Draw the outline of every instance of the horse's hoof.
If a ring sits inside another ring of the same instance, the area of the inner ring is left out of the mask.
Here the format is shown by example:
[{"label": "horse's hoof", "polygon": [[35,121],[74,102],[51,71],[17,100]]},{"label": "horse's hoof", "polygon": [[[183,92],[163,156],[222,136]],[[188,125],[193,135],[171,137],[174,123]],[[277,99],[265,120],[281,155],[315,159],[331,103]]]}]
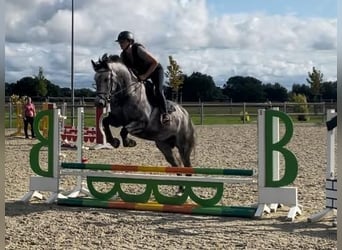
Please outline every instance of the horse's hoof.
[{"label": "horse's hoof", "polygon": [[129,139],[124,141],[123,142],[123,146],[126,147],[135,147],[137,145],[136,141],[132,140],[133,139]]},{"label": "horse's hoof", "polygon": [[113,140],[108,141],[114,148],[118,148],[120,145],[120,140],[116,138],[111,139]]}]

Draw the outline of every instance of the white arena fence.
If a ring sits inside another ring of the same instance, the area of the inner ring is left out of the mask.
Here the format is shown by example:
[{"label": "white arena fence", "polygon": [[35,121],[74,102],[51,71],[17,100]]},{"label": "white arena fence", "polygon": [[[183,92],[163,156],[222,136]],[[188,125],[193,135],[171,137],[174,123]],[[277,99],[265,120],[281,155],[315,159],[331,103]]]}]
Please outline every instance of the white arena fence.
[{"label": "white arena fence", "polygon": [[[222,102],[199,102],[197,103],[181,103],[189,112],[197,125],[203,125],[206,119],[214,118],[233,118],[236,122],[247,123],[258,120],[257,119],[258,114],[257,109],[267,109],[273,107],[279,107],[279,110],[292,117],[303,115],[307,116],[316,123],[320,121],[323,123],[327,120],[326,113],[327,109],[336,109],[336,102],[307,103],[308,113],[300,113],[297,111],[299,106],[304,104],[286,102],[278,103],[244,103]],[[90,119],[96,117],[96,110],[94,106],[94,98],[75,98],[75,107],[72,107],[71,99],[63,97],[52,97],[46,100],[56,104],[58,108],[63,109],[65,106],[66,115],[68,118],[67,123],[72,124],[76,121],[76,111],[77,107],[84,107],[85,111],[85,119],[89,118]],[[17,105],[10,102],[7,96],[5,104],[5,128],[16,128],[18,120],[17,113]],[[43,110],[43,101],[32,98],[38,112],[39,111]]]}]

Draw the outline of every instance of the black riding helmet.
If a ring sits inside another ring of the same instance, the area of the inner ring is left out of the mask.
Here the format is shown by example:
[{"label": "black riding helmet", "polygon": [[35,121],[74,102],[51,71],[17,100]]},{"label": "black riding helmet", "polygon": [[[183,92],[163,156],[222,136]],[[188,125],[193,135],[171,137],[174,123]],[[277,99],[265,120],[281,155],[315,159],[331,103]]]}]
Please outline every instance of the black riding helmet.
[{"label": "black riding helmet", "polygon": [[124,31],[120,32],[117,38],[116,42],[118,42],[124,40],[128,40],[132,42],[134,42],[134,36],[132,32],[128,31]]}]

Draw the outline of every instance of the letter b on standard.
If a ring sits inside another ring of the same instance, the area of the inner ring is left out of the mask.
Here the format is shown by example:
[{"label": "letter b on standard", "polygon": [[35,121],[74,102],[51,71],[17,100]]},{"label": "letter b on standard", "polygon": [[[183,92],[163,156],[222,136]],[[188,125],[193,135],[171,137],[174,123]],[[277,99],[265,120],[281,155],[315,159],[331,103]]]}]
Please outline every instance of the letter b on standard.
[{"label": "letter b on standard", "polygon": [[[296,178],[298,171],[298,163],[296,158],[294,154],[285,147],[289,142],[293,134],[293,125],[292,121],[290,117],[284,113],[279,111],[269,109],[265,113],[265,169],[266,173],[265,174],[266,187],[279,187],[286,186],[292,183]],[[273,167],[273,152],[275,151],[280,153],[283,155],[284,163],[284,175],[278,180],[273,180],[273,171],[275,171]],[[273,142],[273,118],[277,117],[283,122],[285,127],[285,131],[283,137],[278,140],[280,141]]]},{"label": "letter b on standard", "polygon": [[[46,177],[53,177],[53,162],[54,158],[53,157],[56,152],[54,146],[53,147],[54,126],[59,126],[54,124],[54,120],[53,111],[55,110],[44,110],[39,112],[35,118],[33,126],[34,131],[37,138],[39,142],[33,146],[30,152],[30,165],[32,170],[38,175]],[[48,166],[46,170],[41,167],[39,158],[41,149],[46,146],[48,149]],[[44,116],[48,116],[48,134],[46,139],[42,134],[39,129],[39,124],[40,120],[42,120]]]}]

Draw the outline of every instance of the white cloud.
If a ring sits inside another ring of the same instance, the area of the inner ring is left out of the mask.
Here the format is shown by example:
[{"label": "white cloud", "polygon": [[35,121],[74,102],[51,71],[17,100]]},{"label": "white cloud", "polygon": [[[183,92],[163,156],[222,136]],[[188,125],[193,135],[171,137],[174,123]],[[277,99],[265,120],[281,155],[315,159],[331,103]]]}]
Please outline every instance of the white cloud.
[{"label": "white cloud", "polygon": [[[75,1],[75,68],[75,87],[90,87],[93,77],[90,59],[96,59],[104,53],[120,53],[119,46],[114,42],[120,30],[130,30],[134,32],[137,41],[143,43],[161,62],[166,67],[168,63],[168,56],[173,55],[185,73],[190,74],[196,71],[213,76],[217,84],[222,84],[234,75],[249,75],[268,82],[278,82],[282,84],[291,84],[295,81],[305,83],[306,74],[315,66],[320,69],[329,80],[336,79],[336,38],[337,28],[336,19],[310,18],[302,18],[296,15],[269,15],[258,12],[212,16],[205,0],[176,0],[155,1],[143,0],[137,1],[129,0],[123,1],[113,0]],[[39,66],[43,66],[49,80],[61,85],[68,86],[70,81],[71,1],[63,0],[44,0],[26,1],[14,0],[6,2],[6,81],[13,82],[27,75],[37,74]]]}]

